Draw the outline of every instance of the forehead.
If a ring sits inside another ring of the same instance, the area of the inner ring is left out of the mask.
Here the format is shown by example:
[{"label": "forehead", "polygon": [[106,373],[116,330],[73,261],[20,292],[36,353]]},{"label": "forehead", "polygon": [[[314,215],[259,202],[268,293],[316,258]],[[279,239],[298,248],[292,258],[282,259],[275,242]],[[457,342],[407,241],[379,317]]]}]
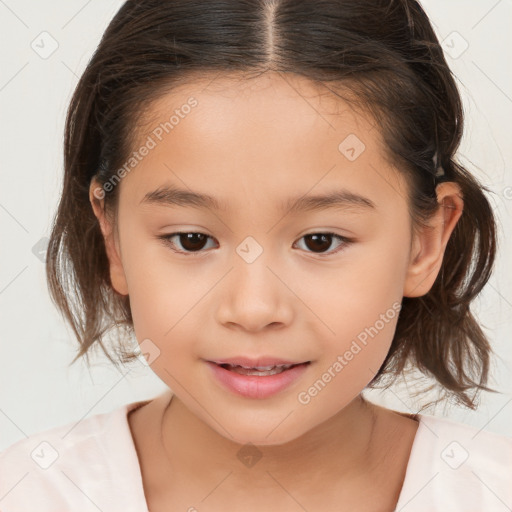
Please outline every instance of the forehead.
[{"label": "forehead", "polygon": [[[285,197],[299,196],[314,188],[319,192],[347,182],[359,188],[369,187],[382,192],[383,182],[397,182],[391,185],[398,194],[398,179],[390,164],[380,131],[370,114],[358,109],[321,85],[293,74],[269,73],[248,79],[239,75],[203,76],[167,91],[151,103],[139,120],[136,141],[131,149],[136,152],[150,141],[151,149],[138,163],[126,181],[132,183],[132,190],[139,202],[150,191],[163,184],[189,188],[218,197],[225,204],[241,204],[252,197],[277,196],[279,192],[286,192]],[[278,198],[280,207],[284,197]]]},{"label": "forehead", "polygon": [[[175,85],[161,88],[155,100],[150,102],[137,121],[139,135],[143,136],[163,120],[169,119],[170,115],[184,107],[193,97],[202,108],[194,108],[196,119],[199,111],[205,116],[214,115],[218,117],[216,126],[221,127],[219,123],[228,118],[226,107],[235,104],[239,119],[247,122],[251,121],[243,114],[257,110],[267,115],[267,122],[281,118],[283,123],[298,119],[311,123],[317,120],[321,120],[333,129],[338,129],[332,124],[341,114],[345,117],[352,115],[352,120],[362,124],[361,129],[375,126],[375,122],[367,110],[356,107],[357,97],[348,85],[343,87],[339,85],[335,88],[326,84],[312,81],[294,73],[268,72],[262,74],[220,73],[214,74],[210,72],[203,75],[189,74]],[[211,125],[202,124],[205,130]],[[268,117],[269,110],[275,113]],[[179,112],[180,120],[185,118]],[[374,135],[379,138],[378,130]],[[353,102],[347,103],[349,97]]]}]

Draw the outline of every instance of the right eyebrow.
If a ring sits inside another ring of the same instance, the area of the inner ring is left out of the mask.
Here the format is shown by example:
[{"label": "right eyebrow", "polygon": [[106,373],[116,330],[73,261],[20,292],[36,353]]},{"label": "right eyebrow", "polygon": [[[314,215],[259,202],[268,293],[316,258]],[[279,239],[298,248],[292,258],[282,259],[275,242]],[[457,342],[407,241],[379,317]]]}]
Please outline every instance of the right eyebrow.
[{"label": "right eyebrow", "polygon": [[194,207],[204,209],[216,210],[225,209],[226,205],[215,198],[207,194],[181,189],[174,186],[163,186],[146,194],[139,204],[152,204],[166,206],[171,206]]}]

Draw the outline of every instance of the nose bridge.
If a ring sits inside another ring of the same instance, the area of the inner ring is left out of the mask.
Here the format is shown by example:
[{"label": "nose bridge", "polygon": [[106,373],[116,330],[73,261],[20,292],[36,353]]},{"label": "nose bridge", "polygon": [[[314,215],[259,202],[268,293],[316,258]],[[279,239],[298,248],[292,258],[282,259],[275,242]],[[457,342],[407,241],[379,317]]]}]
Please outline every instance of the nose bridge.
[{"label": "nose bridge", "polygon": [[275,258],[271,258],[271,251],[268,245],[264,247],[251,236],[245,239],[236,249],[236,257],[233,258],[234,269],[235,275],[233,280],[236,287],[237,292],[251,293],[254,295],[261,293],[271,293],[274,286],[275,275],[268,269],[272,265],[270,260],[274,259],[275,264]]},{"label": "nose bridge", "polygon": [[247,330],[259,330],[270,324],[287,323],[291,315],[290,292],[276,274],[279,274],[278,268],[270,248],[262,245],[266,242],[259,237],[262,243],[252,236],[248,236],[237,246],[231,260],[232,269],[226,277],[226,281],[220,292],[217,312],[219,322],[223,323],[238,324]]}]

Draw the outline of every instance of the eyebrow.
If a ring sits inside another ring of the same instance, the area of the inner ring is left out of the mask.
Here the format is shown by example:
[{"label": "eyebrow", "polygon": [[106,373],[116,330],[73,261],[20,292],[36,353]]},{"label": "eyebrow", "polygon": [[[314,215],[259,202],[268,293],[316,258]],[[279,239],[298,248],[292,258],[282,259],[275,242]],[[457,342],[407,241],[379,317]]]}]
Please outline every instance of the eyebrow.
[{"label": "eyebrow", "polygon": [[[318,195],[306,195],[290,198],[281,204],[281,209],[291,213],[338,208],[339,209],[350,209],[364,211],[373,211],[377,210],[375,203],[368,198],[345,189],[341,189]],[[149,204],[170,207],[174,206],[189,207],[211,210],[227,210],[227,204],[207,194],[181,189],[174,186],[163,186],[146,194],[139,204]]]}]

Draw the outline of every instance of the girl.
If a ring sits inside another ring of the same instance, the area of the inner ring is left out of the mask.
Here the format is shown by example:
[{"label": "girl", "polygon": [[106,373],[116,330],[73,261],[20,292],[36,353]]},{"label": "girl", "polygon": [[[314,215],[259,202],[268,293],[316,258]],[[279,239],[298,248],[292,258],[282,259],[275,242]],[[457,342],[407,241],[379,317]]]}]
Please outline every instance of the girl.
[{"label": "girl", "polygon": [[[426,14],[415,0],[166,0],[128,0],[113,19],[77,87],[66,118],[64,186],[48,249],[47,270],[51,295],[73,327],[81,346],[75,361],[97,345],[116,363],[104,341],[113,326],[133,332],[147,363],[169,388],[169,393],[29,437],[5,450],[0,459],[0,506],[2,511],[269,511],[500,511],[512,508],[512,438],[430,415],[400,413],[369,402],[361,393],[403,373],[408,365],[435,379],[447,397],[475,409],[475,393],[486,389],[492,347],[470,311],[470,305],[490,277],[496,250],[494,215],[479,183],[454,158],[462,133],[462,106],[454,80]],[[137,357],[121,335],[117,351],[124,363]]]}]

